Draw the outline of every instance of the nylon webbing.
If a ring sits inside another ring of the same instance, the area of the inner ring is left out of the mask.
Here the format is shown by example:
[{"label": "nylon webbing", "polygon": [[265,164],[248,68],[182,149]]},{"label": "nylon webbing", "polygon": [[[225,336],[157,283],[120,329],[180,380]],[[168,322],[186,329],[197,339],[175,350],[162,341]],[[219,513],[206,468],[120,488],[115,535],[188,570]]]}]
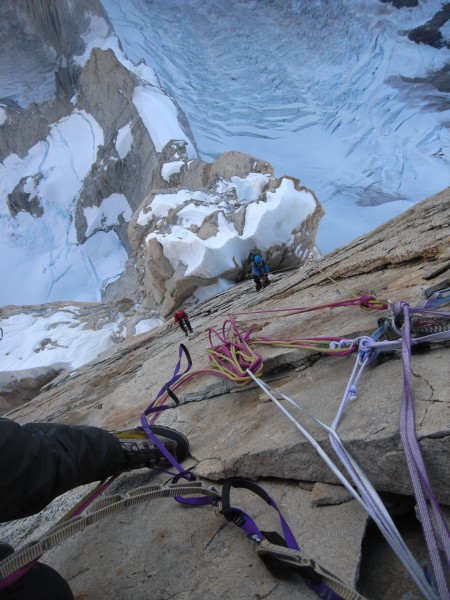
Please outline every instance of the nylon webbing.
[{"label": "nylon webbing", "polygon": [[[222,493],[222,513],[228,521],[232,522],[243,530],[249,539],[258,544],[258,553],[263,560],[269,558],[276,561],[284,570],[288,569],[301,575],[309,586],[322,598],[329,600],[364,600],[360,594],[348,586],[328,570],[322,567],[315,561],[302,557],[300,549],[290,528],[275,502],[266,491],[253,481],[243,478],[230,478],[224,482]],[[260,530],[252,518],[244,511],[238,507],[232,506],[230,502],[230,493],[232,488],[240,488],[249,490],[261,498],[278,513],[284,536],[281,540],[282,545],[270,543],[268,536],[280,538],[279,534]]]},{"label": "nylon webbing", "polygon": [[[446,570],[450,569],[450,534],[441,510],[430,485],[426,468],[416,434],[415,412],[410,380],[411,337],[410,324],[410,307],[405,303],[401,303],[397,309],[404,312],[404,326],[402,330],[403,387],[403,398],[400,415],[400,433],[407,463],[417,502],[418,509],[437,585],[441,599],[450,599],[450,590],[446,574]],[[443,561],[439,545],[440,540],[444,557]]]},{"label": "nylon webbing", "polygon": [[[272,388],[267,384],[254,377],[257,384],[291,421],[313,446],[341,483],[353,497],[372,518],[386,539],[403,563],[425,597],[431,600],[438,600],[437,595],[431,587],[419,565],[405,544],[377,493],[355,461],[345,449],[335,431],[310,414],[306,409],[285,395]],[[314,438],[290,413],[273,394],[278,395],[292,405],[297,408],[330,434],[330,439],[339,442],[340,446],[337,450],[333,444],[335,450],[346,468],[350,464],[348,471],[361,495],[356,492],[352,485]],[[358,472],[359,478],[354,474]]]},{"label": "nylon webbing", "polygon": [[[303,576],[308,584],[321,597],[330,600],[365,600],[362,596],[345,584],[333,574],[316,562],[302,557],[299,548],[291,531],[273,499],[259,486],[251,481],[235,478],[225,482],[225,492],[219,493],[214,487],[198,482],[185,482],[181,484],[153,485],[139,487],[124,494],[117,494],[98,499],[86,512],[83,516],[75,516],[66,521],[60,521],[45,534],[37,540],[28,544],[0,562],[0,590],[9,586],[46,552],[76,534],[104,518],[131,506],[157,499],[195,495],[204,497],[204,501],[198,504],[222,505],[225,510],[221,511],[227,519],[240,526],[254,542],[258,542],[258,554],[263,558],[268,556],[283,561],[292,567],[299,567],[314,572],[314,578]],[[278,512],[281,524],[289,547],[285,548],[269,542],[251,518],[242,510],[229,504],[230,487],[243,487],[257,494]],[[241,524],[235,517],[236,513],[242,517]]]},{"label": "nylon webbing", "polygon": [[13,582],[8,579],[27,565],[36,560],[46,552],[70,537],[82,531],[91,525],[110,515],[118,512],[128,507],[153,500],[181,496],[199,495],[209,497],[211,504],[216,504],[221,497],[220,493],[213,487],[207,486],[200,482],[196,481],[177,484],[142,486],[123,495],[118,494],[97,500],[95,504],[90,507],[85,515],[73,517],[67,521],[56,524],[43,536],[37,540],[28,544],[0,562],[0,590],[5,588]]},{"label": "nylon webbing", "polygon": [[[366,600],[361,594],[348,586],[328,570],[315,561],[311,561],[302,557],[299,551],[288,548],[284,548],[273,544],[266,540],[262,540],[258,547],[257,552],[258,556],[263,557],[275,557],[279,559],[283,559],[295,565],[306,568],[311,567],[315,572],[332,591],[344,600]],[[324,593],[319,597],[332,599],[330,595],[327,595],[324,589]],[[315,589],[316,592],[320,593],[320,589]],[[319,587],[320,583],[314,585]]]}]

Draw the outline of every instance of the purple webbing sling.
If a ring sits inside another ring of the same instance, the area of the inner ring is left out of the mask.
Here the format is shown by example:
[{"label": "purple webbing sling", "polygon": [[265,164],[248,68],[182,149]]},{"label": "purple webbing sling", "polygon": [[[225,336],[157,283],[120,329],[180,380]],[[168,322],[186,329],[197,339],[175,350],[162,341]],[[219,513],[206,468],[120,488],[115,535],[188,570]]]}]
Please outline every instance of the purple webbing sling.
[{"label": "purple webbing sling", "polygon": [[[296,541],[295,537],[274,500],[267,492],[253,481],[242,478],[230,478],[224,482],[222,490],[222,513],[228,521],[232,522],[238,526],[246,533],[248,538],[259,544],[264,540],[268,540],[269,533],[264,532],[260,530],[252,518],[243,510],[230,504],[230,492],[232,488],[243,488],[249,490],[261,498],[278,513],[278,515],[284,536],[283,540],[286,547],[300,552],[300,547]],[[312,588],[320,598],[325,598],[328,600],[343,600],[341,595],[334,591],[328,584],[324,582],[320,576],[314,579],[304,576],[308,586]]]},{"label": "purple webbing sling", "polygon": [[[448,600],[450,596],[449,585],[446,576],[446,569],[450,569],[450,533],[445,521],[441,510],[430,485],[425,465],[416,434],[415,412],[410,379],[411,338],[410,319],[410,306],[405,303],[397,303],[393,311],[398,312],[404,312],[404,326],[401,330],[402,340],[403,382],[403,397],[400,416],[400,433],[408,468],[413,486],[419,513],[432,565],[439,594],[442,600]],[[445,565],[442,559],[438,540],[442,543]]]}]

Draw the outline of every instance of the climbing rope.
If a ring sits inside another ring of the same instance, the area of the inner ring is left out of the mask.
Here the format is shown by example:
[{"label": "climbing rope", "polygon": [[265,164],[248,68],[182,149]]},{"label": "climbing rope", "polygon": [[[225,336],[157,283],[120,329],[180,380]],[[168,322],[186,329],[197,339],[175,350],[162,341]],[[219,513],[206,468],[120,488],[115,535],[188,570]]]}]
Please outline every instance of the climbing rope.
[{"label": "climbing rope", "polygon": [[[336,417],[331,428],[316,420],[328,432],[332,445],[362,495],[355,494],[353,487],[341,474],[339,478],[370,515],[401,560],[426,598],[433,600],[437,597],[429,582],[406,546],[376,491],[360,468],[345,449],[336,431],[348,401],[356,398],[358,383],[366,366],[381,352],[404,348],[404,340],[378,341],[386,332],[389,325],[403,337],[403,322],[399,318],[400,310],[393,310],[393,318],[385,320],[371,337],[363,336],[354,340],[332,337],[278,340],[262,337],[251,337],[251,327],[242,335],[232,319],[225,321],[221,334],[215,329],[210,330],[209,339],[211,348],[209,352],[213,368],[202,372],[223,376],[238,385],[246,385],[249,377],[261,385],[262,357],[253,351],[252,346],[258,344],[310,349],[314,351],[344,356],[357,351],[357,358]],[[433,301],[429,300],[424,306],[415,308],[412,324],[414,339],[410,338],[410,345],[450,339],[450,314],[432,309],[438,299],[437,295]],[[291,314],[340,306],[360,306],[367,309],[384,310],[388,304],[367,296],[307,309],[282,309],[256,312],[280,312]],[[429,541],[431,558],[439,591],[448,593],[443,584],[442,570],[436,557],[436,531],[432,530],[433,540]],[[433,502],[433,507],[441,536],[447,535],[444,546],[448,547],[448,532],[437,502]],[[425,487],[428,494],[433,494],[426,479]],[[419,473],[426,473],[422,460]],[[219,344],[213,344],[213,336],[219,340]],[[181,385],[184,381],[178,380],[175,385]],[[170,388],[166,388],[165,393],[169,394]],[[322,451],[316,448],[323,458]],[[409,373],[409,364],[405,368]]]},{"label": "climbing rope", "polygon": [[[188,366],[183,373],[179,372],[182,353],[188,357],[187,347],[180,343],[179,359],[174,375],[170,381],[160,390],[155,399],[145,412],[146,417],[150,414],[160,412],[170,396],[178,406],[179,402],[175,395],[176,390],[193,378],[208,374],[226,379],[238,386],[244,386],[251,382],[247,374],[248,369],[258,377],[263,371],[263,357],[253,349],[255,345],[268,345],[309,350],[343,357],[356,351],[357,346],[353,341],[337,337],[322,337],[298,339],[275,340],[265,337],[252,336],[252,327],[248,328],[244,334],[240,332],[233,318],[227,318],[223,324],[221,332],[216,328],[211,328],[208,333],[210,346],[208,350],[208,355],[211,367],[190,372],[192,361],[188,358]],[[238,315],[275,313],[285,316],[320,310],[327,308],[358,307],[368,310],[387,310],[388,303],[373,296],[366,295],[308,308],[291,308],[235,313]],[[157,413],[150,418],[150,424],[156,420]],[[141,417],[141,423],[145,429],[145,422]]]},{"label": "climbing rope", "polygon": [[354,297],[344,300],[336,302],[328,303],[311,307],[285,308],[277,309],[257,310],[236,312],[231,315],[234,318],[239,315],[252,315],[254,319],[256,314],[276,314],[280,317],[322,310],[327,308],[354,307],[359,307],[366,310],[388,310],[390,303],[386,300],[382,300],[370,295],[363,295],[365,296]]},{"label": "climbing rope", "polygon": [[[450,589],[445,570],[450,568],[450,533],[438,503],[432,490],[416,433],[415,412],[410,380],[410,365],[412,341],[411,336],[411,309],[407,303],[397,303],[394,308],[394,313],[404,313],[404,325],[402,329],[403,391],[403,398],[400,415],[400,433],[408,468],[416,497],[419,514],[436,580],[437,587],[442,598],[450,598]],[[440,545],[445,556],[446,567],[441,556]]]},{"label": "climbing rope", "polygon": [[[421,320],[411,319],[409,314],[404,315],[404,323],[415,323],[415,335],[425,332],[429,334],[422,337],[411,338],[410,326],[401,331],[402,341],[382,342],[375,341],[382,335],[386,328],[385,324],[377,330],[372,337],[363,337],[358,340],[358,355],[337,414],[330,428],[314,417],[300,405],[279,392],[278,395],[299,409],[320,426],[328,432],[331,444],[361,494],[357,495],[349,483],[310,435],[306,431],[275,398],[270,387],[249,373],[255,381],[313,445],[319,454],[349,491],[360,503],[370,515],[405,566],[426,598],[437,598],[427,579],[402,539],[376,491],[358,465],[345,449],[336,431],[347,403],[356,398],[357,384],[365,368],[381,350],[402,349],[404,369],[404,398],[402,406],[400,430],[415,493],[439,593],[441,598],[449,598],[449,591],[445,576],[445,568],[440,557],[439,544],[443,549],[448,567],[450,563],[450,536],[443,515],[431,489],[415,432],[414,411],[409,382],[411,345],[450,339],[450,321],[446,322],[448,314],[420,308],[414,309],[419,315]],[[437,316],[447,324],[446,328],[437,328],[426,313],[431,313],[433,319]],[[394,306],[394,317],[407,307],[404,303]],[[431,519],[426,500],[430,503],[433,513]],[[408,340],[406,354],[405,361],[405,338]]]},{"label": "climbing rope", "polygon": [[[389,544],[400,559],[426,598],[430,600],[437,600],[437,596],[431,587],[424,574],[414,557],[408,549],[378,494],[368,480],[364,473],[345,448],[336,432],[314,416],[300,404],[255,377],[255,382],[273,402],[288,418],[310,443],[340,482],[352,496],[372,518]],[[357,493],[352,484],[318,443],[314,437],[309,433],[277,398],[277,396],[296,408],[327,432],[334,449],[357,488]]]}]

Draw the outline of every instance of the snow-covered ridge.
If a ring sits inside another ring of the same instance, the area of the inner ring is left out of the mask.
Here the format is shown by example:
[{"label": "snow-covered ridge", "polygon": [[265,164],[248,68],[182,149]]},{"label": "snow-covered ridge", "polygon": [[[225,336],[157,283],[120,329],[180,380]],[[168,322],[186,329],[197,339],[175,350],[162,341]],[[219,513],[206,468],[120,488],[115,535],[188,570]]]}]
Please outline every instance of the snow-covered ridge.
[{"label": "snow-covered ridge", "polygon": [[49,366],[56,363],[66,363],[68,369],[73,370],[93,359],[112,345],[111,336],[120,332],[122,319],[106,323],[97,330],[86,328],[78,316],[80,311],[76,306],[67,306],[49,315],[39,315],[32,312],[16,314],[2,320],[3,337],[0,348],[2,371],[19,371],[36,367]]},{"label": "snow-covered ridge", "polygon": [[0,414],[13,407],[21,404],[34,397],[41,387],[56,377],[61,371],[70,373],[90,362],[105,353],[109,354],[117,344],[132,336],[145,333],[160,326],[164,321],[158,314],[143,310],[131,302],[120,301],[111,303],[56,303],[43,306],[3,307],[0,314]]},{"label": "snow-covered ridge", "polygon": [[[241,280],[248,270],[249,251],[257,247],[268,263],[270,269],[290,268],[301,265],[315,249],[316,226],[324,211],[312,191],[300,185],[299,181],[289,177],[275,178],[270,164],[241,153],[231,152],[224,154],[212,164],[189,161],[185,155],[176,190],[156,191],[148,196],[130,222],[129,235],[139,273],[140,286],[146,290],[146,305],[151,308],[157,308],[164,317],[192,296],[206,298],[205,286],[213,293]],[[173,142],[171,156],[174,163],[183,157],[183,149]],[[189,187],[184,187],[184,182],[189,182]]]},{"label": "snow-covered ridge", "polygon": [[[295,229],[313,213],[317,205],[312,193],[305,190],[296,190],[292,180],[284,178],[276,190],[265,195],[264,199],[258,200],[269,181],[269,175],[250,173],[246,178],[232,177],[230,181],[221,180],[217,185],[217,194],[195,193],[191,195],[188,190],[181,190],[176,194],[156,195],[146,214],[140,213],[137,224],[143,225],[156,216],[158,220],[151,233],[145,237],[147,243],[153,238],[162,246],[164,255],[176,270],[180,262],[187,266],[184,275],[212,279],[239,266],[241,270],[251,248],[258,247],[266,254],[271,247],[279,244],[281,239],[287,247],[295,243]],[[211,214],[217,212],[216,228],[213,235],[202,240],[192,228],[198,229]],[[166,219],[170,210],[182,205],[181,209],[177,211],[176,222],[168,229]],[[242,208],[244,212],[242,232],[233,222],[233,216]],[[236,194],[228,201],[226,195],[231,189]],[[296,255],[301,255],[301,246],[295,246]]]},{"label": "snow-covered ridge", "polygon": [[[79,67],[85,67],[94,48],[112,49],[120,63],[141,83],[135,87],[133,102],[158,152],[169,139],[185,139],[189,158],[196,158],[195,146],[179,125],[174,97],[185,111],[201,156],[209,160],[226,150],[240,150],[273,163],[276,175],[294,175],[315,192],[327,210],[319,230],[319,245],[326,251],[362,233],[450,183],[447,95],[432,87],[432,75],[445,67],[450,51],[413,43],[405,34],[429,21],[444,5],[441,0],[433,0],[402,11],[376,0],[341,1],[332,3],[271,3],[260,10],[260,5],[233,0],[226,11],[219,1],[206,6],[201,2],[137,3],[133,1],[101,0],[113,27],[93,3],[85,14],[88,26],[81,34],[85,49],[74,57]],[[102,126],[91,115],[78,111],[86,120],[86,127],[80,123],[80,140],[63,132],[63,123],[55,123],[38,159],[45,169],[30,166],[31,156],[18,160],[12,154],[0,165],[3,184],[0,192],[2,256],[1,279],[12,284],[3,286],[0,303],[27,303],[63,299],[94,300],[124,271],[126,252],[113,227],[104,228],[80,246],[73,229],[74,204],[82,186],[83,173],[76,166],[82,159],[85,173],[93,163],[101,143]],[[34,51],[16,62],[20,68],[13,70],[1,61],[0,80],[9,100],[26,107],[25,80],[33,81],[28,97],[39,100],[53,96],[55,90],[46,74],[57,63],[54,55]],[[23,177],[38,177],[36,196],[44,210],[45,227],[21,212],[11,222],[4,199]],[[127,160],[134,140],[130,121],[118,128],[115,144],[118,160]],[[112,225],[103,208],[83,213],[90,221]],[[181,162],[170,162],[160,172],[166,182],[183,167]],[[0,107],[1,128],[7,120],[7,104]],[[448,21],[439,29],[444,41],[448,38]],[[244,24],[236,35],[234,24],[237,19]],[[43,65],[40,72],[33,57],[39,56]],[[91,249],[97,242],[101,251],[97,257]],[[27,245],[41,248],[36,256]],[[11,53],[11,41],[2,48]],[[71,272],[70,285],[64,274]],[[74,123],[74,115],[64,121]],[[173,18],[172,3],[178,18]]]},{"label": "snow-covered ridge", "polygon": [[[96,170],[106,172],[111,162],[126,161],[135,145],[131,119],[116,131],[114,146],[115,156],[104,156],[106,143],[103,126],[93,115],[77,106],[81,98],[74,97],[72,113],[51,124],[46,138],[32,146],[24,156],[9,154],[0,165],[0,276],[4,284],[0,292],[0,304],[36,304],[62,300],[99,301],[108,285],[117,280],[123,272],[128,258],[124,243],[118,233],[121,223],[129,221],[132,215],[131,198],[122,193],[114,192],[94,202],[86,196],[85,182]],[[197,158],[191,139],[187,137],[178,120],[178,110],[173,101],[161,90],[155,72],[143,63],[136,65],[126,58],[115,36],[111,34],[105,20],[95,15],[89,15],[89,28],[85,36],[86,46],[84,53],[75,59],[82,68],[86,65],[93,48],[113,49],[116,58],[139,82],[134,91],[132,102],[157,152],[172,138],[183,139],[189,158]],[[1,126],[8,126],[8,106],[1,107]],[[85,226],[81,236],[78,211],[83,215]]]},{"label": "snow-covered ridge", "polygon": [[[293,258],[299,262],[294,250],[301,245],[298,231],[319,205],[311,193],[296,188],[291,180],[276,182],[269,164],[244,155],[233,156],[234,163],[223,160],[221,167],[229,176],[214,175],[205,188],[195,189],[195,181],[203,181],[202,170],[209,173],[211,165],[199,161],[192,141],[180,119],[177,105],[160,87],[155,72],[144,64],[133,65],[126,57],[103,19],[88,12],[90,26],[85,36],[86,48],[76,61],[80,68],[80,90],[57,111],[63,115],[48,124],[47,135],[24,151],[9,153],[0,165],[0,218],[2,258],[0,272],[4,282],[1,301],[4,305],[29,304],[25,309],[2,309],[2,372],[16,381],[33,373],[41,378],[55,369],[77,369],[126,337],[157,327],[162,320],[157,313],[135,307],[125,323],[122,315],[108,312],[98,321],[85,306],[82,317],[72,303],[100,301],[107,286],[120,278],[130,260],[125,233],[134,216],[140,228],[157,225],[145,238],[161,244],[177,270],[181,257],[185,276],[196,280],[189,292],[200,298],[227,288],[235,279],[223,280],[223,272],[241,269],[251,247],[257,244],[269,253],[288,243]],[[148,187],[167,187],[167,193],[157,193],[149,207],[135,211],[143,195],[132,195],[134,182],[125,169],[130,169],[138,181],[147,176]],[[9,147],[14,145],[13,131],[21,113],[3,104],[0,135],[8,136]],[[166,220],[171,212],[177,212],[173,236],[169,236]],[[180,236],[190,236],[188,243],[179,248],[182,257],[174,255]],[[148,161],[141,172],[132,171],[142,154]],[[190,191],[176,188],[176,182],[185,178],[191,183]],[[32,128],[37,121],[32,112],[23,111]],[[185,299],[181,289],[170,301]],[[118,86],[107,75],[113,70],[117,76]],[[315,236],[307,235],[308,249]],[[105,103],[109,110],[96,110]],[[51,117],[51,106],[46,114]]]},{"label": "snow-covered ridge", "polygon": [[[8,156],[0,166],[0,275],[4,284],[0,293],[0,304],[35,304],[58,300],[71,300],[88,301],[101,299],[101,291],[106,282],[116,279],[123,270],[127,258],[126,253],[115,232],[92,231],[88,240],[83,244],[77,244],[73,215],[82,183],[96,159],[97,150],[103,143],[103,132],[91,115],[75,109],[72,114],[53,125],[47,138],[32,147],[24,158],[14,155]],[[11,217],[8,197],[18,185],[38,203],[43,214],[37,218],[23,210]],[[90,225],[97,219],[102,220],[108,203],[107,199],[104,206],[88,213]]]}]

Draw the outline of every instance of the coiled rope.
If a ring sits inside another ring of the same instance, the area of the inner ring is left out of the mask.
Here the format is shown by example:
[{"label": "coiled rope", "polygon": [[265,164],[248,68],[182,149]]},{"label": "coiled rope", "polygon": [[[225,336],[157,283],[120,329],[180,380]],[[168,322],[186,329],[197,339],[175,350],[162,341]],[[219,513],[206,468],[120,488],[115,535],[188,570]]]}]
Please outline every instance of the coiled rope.
[{"label": "coiled rope", "polygon": [[[247,373],[248,369],[256,376],[261,376],[263,369],[263,356],[255,350],[255,346],[262,345],[302,349],[343,357],[357,351],[357,345],[353,340],[337,337],[294,338],[282,340],[252,335],[252,326],[241,334],[234,319],[237,315],[260,314],[275,313],[279,316],[285,316],[320,310],[327,308],[358,307],[367,310],[385,310],[388,306],[387,301],[380,300],[373,296],[366,295],[341,301],[306,308],[291,308],[235,313],[223,323],[221,331],[216,328],[211,328],[208,334],[210,347],[208,351],[208,356],[211,367],[189,372],[192,365],[189,355],[185,346],[181,343],[180,347],[188,358],[188,367],[183,373],[179,373],[182,354],[180,349],[179,359],[174,375],[170,381],[160,390],[152,404],[147,408],[145,415],[156,413],[150,419],[150,423],[154,422],[162,408],[170,397],[178,404],[175,393],[179,388],[193,378],[208,374],[226,379],[238,386],[244,386],[250,383],[250,379]],[[141,419],[144,428],[146,423]]]}]

